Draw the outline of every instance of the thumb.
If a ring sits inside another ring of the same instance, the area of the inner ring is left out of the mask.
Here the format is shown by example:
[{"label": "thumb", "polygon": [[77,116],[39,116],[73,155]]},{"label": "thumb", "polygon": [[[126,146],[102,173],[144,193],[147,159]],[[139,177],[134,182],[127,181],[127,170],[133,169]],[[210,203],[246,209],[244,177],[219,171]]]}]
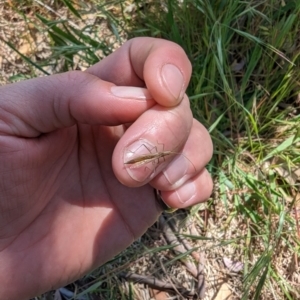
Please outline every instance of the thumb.
[{"label": "thumb", "polygon": [[6,134],[27,137],[35,137],[43,133],[49,132],[60,128],[72,126],[77,123],[82,123],[94,125],[116,125],[133,122],[145,111],[156,103],[146,89],[137,87],[120,87],[116,86],[112,83],[104,81],[93,75],[85,72],[74,71],[64,73],[47,77],[37,78],[1,87],[0,88],[0,134]]}]

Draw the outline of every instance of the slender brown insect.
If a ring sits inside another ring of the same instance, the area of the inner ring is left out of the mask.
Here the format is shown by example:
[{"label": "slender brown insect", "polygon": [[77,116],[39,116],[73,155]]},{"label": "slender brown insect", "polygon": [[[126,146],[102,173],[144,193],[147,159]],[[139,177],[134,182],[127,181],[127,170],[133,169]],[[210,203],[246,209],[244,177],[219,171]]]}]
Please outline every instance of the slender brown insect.
[{"label": "slender brown insect", "polygon": [[[177,154],[182,155],[193,165],[194,169],[195,167],[191,161],[183,154],[168,150],[164,151],[158,151],[156,146],[151,149],[145,144],[141,145],[146,148],[149,153],[144,154],[140,154],[140,155],[129,160],[125,162],[125,165],[130,165],[129,167],[130,169],[134,169],[152,162],[154,166],[160,162],[158,161],[162,158],[164,159],[165,157],[170,155],[173,154]],[[156,151],[153,154],[152,151]]]},{"label": "slender brown insect", "polygon": [[152,162],[156,161],[155,160],[159,161],[159,159],[169,155],[176,152],[168,151],[161,151],[163,152],[159,152],[147,154],[141,154],[141,155],[126,162],[124,163],[132,166],[130,167],[132,168],[136,168],[145,164]]}]

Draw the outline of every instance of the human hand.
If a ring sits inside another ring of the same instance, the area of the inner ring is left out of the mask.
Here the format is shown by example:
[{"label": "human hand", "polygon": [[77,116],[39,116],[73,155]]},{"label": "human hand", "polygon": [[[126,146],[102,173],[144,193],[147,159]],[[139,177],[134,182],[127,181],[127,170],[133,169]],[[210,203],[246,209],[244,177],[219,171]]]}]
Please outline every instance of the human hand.
[{"label": "human hand", "polygon": [[[38,294],[73,281],[111,258],[129,245],[153,224],[161,212],[153,193],[153,187],[162,191],[162,197],[167,205],[177,208],[190,206],[206,199],[211,193],[212,183],[205,167],[211,156],[212,146],[208,133],[197,121],[193,120],[187,97],[183,96],[191,74],[190,63],[180,47],[168,41],[146,38],[138,38],[129,41],[114,53],[85,72],[72,72],[25,81],[0,88],[0,275],[0,299],[27,299]],[[164,157],[138,165],[125,163],[148,152],[153,153],[172,150]],[[183,154],[174,158],[173,152]],[[166,73],[162,73],[164,65]]]}]

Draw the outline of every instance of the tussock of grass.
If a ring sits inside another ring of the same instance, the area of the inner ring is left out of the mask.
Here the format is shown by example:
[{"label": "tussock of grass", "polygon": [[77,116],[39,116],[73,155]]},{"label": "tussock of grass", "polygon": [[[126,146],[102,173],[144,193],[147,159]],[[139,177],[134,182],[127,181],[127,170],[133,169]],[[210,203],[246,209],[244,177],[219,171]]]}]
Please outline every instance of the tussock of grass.
[{"label": "tussock of grass", "polygon": [[[300,71],[300,1],[242,1],[234,0],[224,1],[192,0],[174,1],[114,1],[107,4],[94,1],[83,3],[64,0],[63,10],[67,11],[63,20],[53,13],[49,15],[45,6],[32,2],[38,7],[30,21],[38,32],[45,32],[51,40],[52,52],[48,59],[38,63],[28,56],[25,60],[32,66],[47,72],[60,71],[91,65],[111,52],[128,37],[147,35],[173,40],[184,48],[193,65],[193,74],[188,92],[195,117],[209,129],[214,143],[215,154],[208,168],[214,177],[215,191],[207,205],[200,205],[191,209],[180,222],[181,226],[180,234],[185,233],[206,256],[207,299],[211,299],[220,286],[214,282],[223,279],[232,287],[234,297],[238,299],[300,299],[299,291],[300,279],[299,269],[300,245],[297,230],[297,219],[300,215],[299,171]],[[94,289],[106,299],[137,299],[142,287],[122,282],[116,276],[118,270],[129,269],[162,276],[161,266],[157,262],[170,257],[171,249],[165,245],[162,236],[146,234],[143,238],[99,270],[82,281],[95,283]],[[225,256],[244,262],[243,274],[225,275],[220,259]],[[165,266],[167,273],[180,274],[185,272],[175,258],[173,264]],[[191,234],[187,225],[192,222],[198,229],[198,235]],[[82,285],[82,293],[90,292]]]}]

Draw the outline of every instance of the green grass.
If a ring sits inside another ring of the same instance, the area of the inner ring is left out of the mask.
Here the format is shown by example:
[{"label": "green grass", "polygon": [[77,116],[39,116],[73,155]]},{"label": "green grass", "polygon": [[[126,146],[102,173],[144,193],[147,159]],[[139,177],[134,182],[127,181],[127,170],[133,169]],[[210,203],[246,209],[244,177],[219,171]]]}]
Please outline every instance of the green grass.
[{"label": "green grass", "polygon": [[[61,62],[58,72],[73,69],[78,59],[83,65],[90,65],[114,51],[114,44],[106,38],[109,33],[115,43],[121,43],[125,37],[148,36],[163,38],[176,42],[184,48],[193,65],[193,74],[188,91],[194,116],[208,128],[214,143],[214,156],[208,167],[214,179],[215,191],[206,208],[214,218],[217,229],[208,224],[202,233],[207,235],[207,240],[203,239],[201,249],[207,252],[209,265],[209,254],[217,248],[220,254],[229,250],[244,263],[244,270],[237,294],[241,299],[294,299],[299,297],[299,290],[292,278],[296,271],[292,274],[288,266],[283,263],[283,257],[293,265],[300,256],[300,243],[297,235],[295,209],[300,206],[297,202],[299,195],[299,176],[297,170],[300,162],[299,149],[300,142],[299,125],[300,100],[296,97],[300,92],[300,1],[295,1],[184,0],[180,3],[173,1],[134,1],[113,1],[106,5],[96,1],[92,2],[99,19],[108,23],[109,32],[101,39],[97,22],[79,29],[68,20],[57,20],[54,16],[48,17],[45,8],[41,8],[30,21],[34,23],[37,30],[48,35],[51,41],[52,55],[47,61],[31,63],[36,72],[30,76],[40,75],[39,69],[46,70],[45,66],[56,66]],[[143,239],[96,272],[87,278],[97,285],[93,287],[107,299],[134,299],[134,288],[122,289],[123,285],[116,276],[116,268],[125,268],[146,255],[167,251],[167,247],[149,249],[141,242],[146,240],[148,245],[155,245],[147,235]],[[88,9],[83,3],[75,5],[70,0],[64,0],[62,4],[69,10],[73,20],[82,21]],[[204,225],[198,213],[203,209],[199,205],[190,210],[189,217],[202,229]],[[131,12],[125,11],[130,3],[136,8]],[[212,239],[210,232],[222,234]],[[89,293],[87,289],[83,287],[81,293]],[[202,236],[189,237],[195,241]],[[104,279],[107,285],[98,285]],[[26,57],[26,62],[30,64],[30,58]]]}]

